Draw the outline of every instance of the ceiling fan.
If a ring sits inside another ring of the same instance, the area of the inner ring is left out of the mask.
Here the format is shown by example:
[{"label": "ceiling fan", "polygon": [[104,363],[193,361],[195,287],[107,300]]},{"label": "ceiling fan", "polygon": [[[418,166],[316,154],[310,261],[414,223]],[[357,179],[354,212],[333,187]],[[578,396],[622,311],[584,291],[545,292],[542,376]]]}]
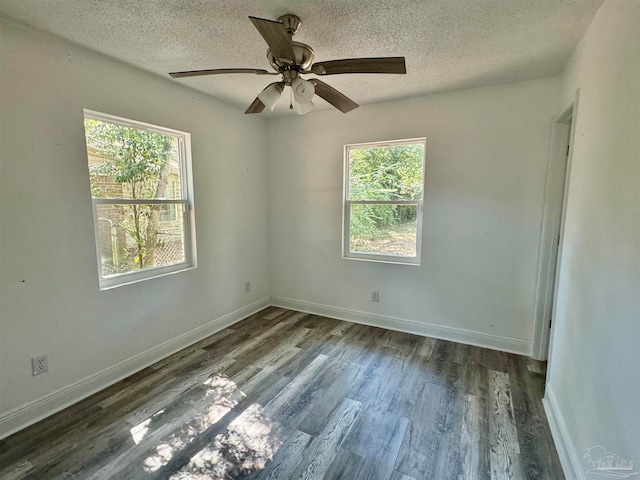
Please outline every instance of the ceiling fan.
[{"label": "ceiling fan", "polygon": [[358,107],[358,104],[324,82],[316,78],[306,80],[301,77],[302,74],[313,74],[319,76],[339,74],[368,73],[406,74],[405,57],[360,58],[336,60],[313,63],[314,51],[310,46],[292,40],[302,22],[298,16],[291,14],[282,16],[276,21],[249,16],[249,18],[268,45],[267,57],[275,73],[263,69],[245,68],[230,68],[173,72],[168,74],[173,78],[179,78],[206,75],[246,73],[260,75],[280,75],[282,80],[268,85],[249,106],[245,114],[261,113],[267,105],[272,111],[286,86],[291,87],[294,101],[290,102],[290,108],[300,114],[308,113],[314,106],[312,100],[313,96],[317,95],[345,114]]}]

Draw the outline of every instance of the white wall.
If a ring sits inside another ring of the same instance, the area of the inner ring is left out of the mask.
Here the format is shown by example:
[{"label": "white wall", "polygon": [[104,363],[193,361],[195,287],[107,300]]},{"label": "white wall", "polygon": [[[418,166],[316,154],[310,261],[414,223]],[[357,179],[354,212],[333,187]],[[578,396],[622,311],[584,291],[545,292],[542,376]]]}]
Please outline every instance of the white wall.
[{"label": "white wall", "polygon": [[[1,161],[0,184],[0,435],[97,387],[179,346],[179,342],[154,350],[144,358],[135,356],[230,313],[227,321],[268,303],[268,220],[265,146],[266,134],[263,119],[245,117],[242,112],[188,89],[58,39],[0,22],[0,125]],[[83,127],[83,107],[192,133],[192,142],[198,258],[198,269],[107,291],[99,291],[89,183]],[[30,356],[48,353],[49,373],[36,377],[30,376]],[[134,358],[129,362],[69,392],[63,388]],[[251,280],[252,292],[244,294],[244,280]],[[194,336],[181,339],[194,341]]]},{"label": "white wall", "polygon": [[558,291],[546,399],[551,419],[556,425],[556,441],[567,465],[574,473],[569,478],[584,478],[589,465],[582,457],[588,448],[598,444],[640,466],[640,7],[637,0],[606,0],[568,63],[563,76],[560,112],[572,102],[576,89],[581,89],[575,123],[575,134]]},{"label": "white wall", "polygon": [[[271,280],[272,299],[276,304],[379,325],[529,354],[530,348],[545,176],[552,118],[556,107],[557,79],[547,79],[454,92],[362,107],[346,115],[333,111],[273,120],[269,124],[269,156]],[[408,138],[425,136],[427,140],[422,259],[421,267],[366,262],[341,259],[343,144]],[[371,303],[371,290],[380,290],[380,304]],[[357,93],[344,91],[357,99]]]}]

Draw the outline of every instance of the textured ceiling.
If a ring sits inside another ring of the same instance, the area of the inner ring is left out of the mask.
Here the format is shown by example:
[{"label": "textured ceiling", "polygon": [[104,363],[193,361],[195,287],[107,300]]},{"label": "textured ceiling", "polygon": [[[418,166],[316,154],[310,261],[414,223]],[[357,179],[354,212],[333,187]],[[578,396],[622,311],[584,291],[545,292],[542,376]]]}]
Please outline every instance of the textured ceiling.
[{"label": "textured ceiling", "polygon": [[[168,71],[236,67],[270,68],[266,58],[266,44],[248,19],[249,15],[272,19],[286,13],[295,13],[303,20],[295,40],[309,44],[315,51],[315,61],[357,57],[406,56],[407,75],[332,75],[322,79],[360,104],[470,87],[550,76],[559,73],[566,58],[584,32],[603,0],[273,0],[0,0],[0,16],[47,31],[166,77]],[[260,90],[275,77],[247,75],[219,75],[175,80],[244,110]],[[287,103],[283,98],[274,114],[288,114]],[[318,109],[331,108],[323,100],[314,99]]]}]

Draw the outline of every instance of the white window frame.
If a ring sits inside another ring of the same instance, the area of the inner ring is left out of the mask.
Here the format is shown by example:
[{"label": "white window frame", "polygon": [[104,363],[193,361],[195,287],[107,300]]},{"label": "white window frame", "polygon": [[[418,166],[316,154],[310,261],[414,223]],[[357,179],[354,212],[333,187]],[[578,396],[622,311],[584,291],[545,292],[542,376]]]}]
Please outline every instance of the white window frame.
[{"label": "white window frame", "polygon": [[[133,128],[176,137],[178,138],[178,150],[180,169],[180,179],[182,198],[178,199],[128,199],[106,198],[92,198],[92,205],[94,221],[94,233],[96,245],[96,256],[100,290],[106,290],[192,269],[197,268],[197,261],[195,235],[195,218],[193,192],[192,161],[191,154],[191,137],[189,133],[95,111],[84,109],[84,118],[122,125]],[[136,204],[145,205],[180,205],[183,212],[184,261],[176,264],[156,267],[119,274],[103,276],[100,253],[99,218],[96,207],[103,204],[114,205],[132,205]]]},{"label": "white window frame", "polygon": [[[426,137],[353,144],[344,145],[344,171],[343,194],[343,231],[342,254],[343,259],[409,265],[419,266],[421,262],[422,229],[423,217],[423,204],[425,185]],[[422,143],[424,147],[424,153],[422,165],[422,198],[418,200],[384,201],[380,200],[349,200],[349,175],[350,171],[349,164],[350,157],[349,151],[355,149],[413,144]],[[416,205],[416,256],[412,257],[374,253],[350,252],[350,217],[351,205],[367,204]]]}]

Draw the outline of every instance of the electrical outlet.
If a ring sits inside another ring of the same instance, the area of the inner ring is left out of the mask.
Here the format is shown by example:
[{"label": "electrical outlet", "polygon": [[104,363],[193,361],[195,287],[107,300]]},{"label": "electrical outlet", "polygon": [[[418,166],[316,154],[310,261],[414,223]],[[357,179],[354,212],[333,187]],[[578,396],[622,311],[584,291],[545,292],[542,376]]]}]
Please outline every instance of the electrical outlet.
[{"label": "electrical outlet", "polygon": [[372,291],[371,294],[371,301],[374,302],[379,302],[379,291]]},{"label": "electrical outlet", "polygon": [[251,288],[251,286],[250,281],[246,281],[245,284],[245,291],[246,293],[250,292]]},{"label": "electrical outlet", "polygon": [[39,375],[48,371],[48,359],[46,354],[39,356],[31,358],[32,366],[32,370],[33,376]]}]

